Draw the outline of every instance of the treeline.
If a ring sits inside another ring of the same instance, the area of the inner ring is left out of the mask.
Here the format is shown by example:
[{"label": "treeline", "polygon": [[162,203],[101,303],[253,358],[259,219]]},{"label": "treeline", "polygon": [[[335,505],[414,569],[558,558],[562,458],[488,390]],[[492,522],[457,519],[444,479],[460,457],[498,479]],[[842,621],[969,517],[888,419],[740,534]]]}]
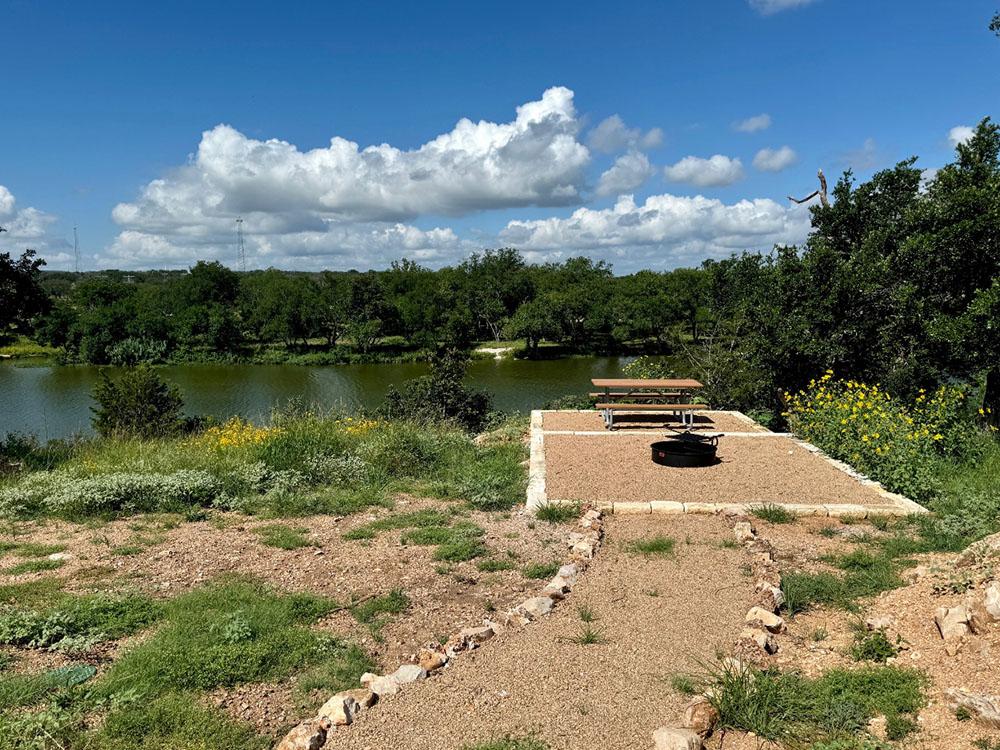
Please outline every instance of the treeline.
[{"label": "treeline", "polygon": [[253,347],[276,345],[298,352],[331,350],[340,344],[362,356],[408,349],[433,350],[442,345],[466,347],[475,342],[523,338],[530,355],[545,341],[560,344],[570,351],[612,352],[629,344],[664,351],[679,328],[696,339],[705,314],[706,271],[688,270],[614,277],[610,265],[581,258],[545,265],[529,265],[516,250],[507,248],[476,254],[457,266],[431,270],[403,259],[384,271],[300,273],[272,269],[239,274],[216,262],[199,262],[188,272],[104,272],[84,274],[44,273],[41,282],[50,299],[47,312],[35,320],[34,336],[45,343],[63,348],[71,358],[98,364],[219,354],[237,356]]},{"label": "treeline", "polygon": [[[345,351],[365,357],[385,353],[393,336],[397,350],[430,350],[498,339],[524,339],[529,357],[548,341],[573,351],[682,353],[685,371],[702,379],[714,405],[779,412],[779,391],[798,389],[829,368],[839,375],[879,383],[904,399],[945,382],[979,386],[984,417],[995,419],[1000,410],[1000,129],[986,118],[968,142],[957,146],[956,159],[929,178],[909,159],[859,185],[848,171],[835,186],[829,205],[812,208],[812,231],[804,246],[705,262],[700,268],[613,276],[610,265],[581,258],[545,265],[528,264],[514,249],[485,251],[456,266],[433,271],[403,260],[385,271],[307,274],[271,270],[238,274],[216,263],[199,263],[188,272],[43,274],[43,295],[20,291],[33,310],[19,318],[5,306],[3,331],[22,330],[80,360],[101,363],[212,355],[237,356],[253,347],[283,345],[283,349]],[[22,258],[19,273],[37,279],[40,273]]]}]

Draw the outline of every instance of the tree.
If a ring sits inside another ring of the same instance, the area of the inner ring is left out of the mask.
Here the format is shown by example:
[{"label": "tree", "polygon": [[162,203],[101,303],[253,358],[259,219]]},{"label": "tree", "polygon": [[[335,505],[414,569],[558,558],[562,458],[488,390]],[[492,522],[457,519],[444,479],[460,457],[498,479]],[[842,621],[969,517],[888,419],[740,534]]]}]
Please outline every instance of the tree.
[{"label": "tree", "polygon": [[994,32],[998,36],[1000,36],[1000,13],[997,13],[993,18],[990,24],[989,29]]},{"label": "tree", "polygon": [[351,276],[348,300],[347,315],[347,332],[358,349],[363,352],[369,352],[381,335],[388,308],[385,297],[385,289],[378,275],[374,272],[363,273]]},{"label": "tree", "polygon": [[523,259],[514,248],[503,248],[496,250],[487,250],[481,255],[473,254],[457,269],[466,276],[466,293],[467,303],[475,318],[481,333],[488,335],[493,341],[499,341],[503,327],[522,301],[530,297],[532,290],[532,285]]},{"label": "tree", "polygon": [[112,380],[106,371],[101,373],[101,379],[92,395],[98,406],[91,409],[94,415],[92,423],[96,431],[103,437],[136,438],[145,439],[174,436],[182,430],[184,422],[182,413],[183,401],[178,388],[165,382],[149,365],[143,364],[127,370],[116,380]]},{"label": "tree", "polygon": [[27,333],[36,317],[45,312],[48,307],[48,298],[39,284],[40,269],[44,264],[43,260],[36,258],[35,250],[25,250],[19,258],[14,258],[8,253],[0,253],[0,342],[13,334]]}]

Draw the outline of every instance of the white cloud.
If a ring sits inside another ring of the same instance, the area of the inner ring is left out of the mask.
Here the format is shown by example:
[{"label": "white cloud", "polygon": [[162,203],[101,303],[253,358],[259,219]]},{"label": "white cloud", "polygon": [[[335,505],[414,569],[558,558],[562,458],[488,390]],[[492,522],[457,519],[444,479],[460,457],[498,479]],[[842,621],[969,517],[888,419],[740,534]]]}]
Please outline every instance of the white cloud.
[{"label": "white cloud", "polygon": [[737,122],[732,125],[735,131],[747,133],[752,133],[768,129],[772,123],[772,119],[770,115],[766,113],[762,113]]},{"label": "white cloud", "polygon": [[255,140],[224,124],[205,132],[192,161],[147,184],[135,201],[117,205],[111,215],[123,230],[105,256],[123,265],[156,264],[159,259],[178,261],[232,255],[235,217],[244,217],[248,251],[261,255],[260,262],[280,263],[280,257],[316,257],[323,248],[330,263],[373,265],[407,251],[424,257],[462,246],[450,229],[423,230],[400,223],[425,215],[464,215],[484,210],[517,207],[570,205],[580,203],[591,153],[577,138],[580,127],[570,89],[559,87],[547,89],[540,100],[518,106],[515,118],[505,124],[461,119],[454,128],[417,148],[405,151],[386,144],[365,147],[335,136],[328,147],[304,151],[283,140]]},{"label": "white cloud", "polygon": [[663,144],[663,131],[659,128],[653,128],[645,133],[638,128],[628,128],[622,119],[617,113],[603,120],[588,133],[587,142],[593,150],[605,153],[613,153],[626,149],[646,149],[655,148]]},{"label": "white cloud", "polygon": [[796,153],[793,149],[786,145],[776,149],[765,148],[758,151],[754,158],[753,163],[754,167],[761,171],[770,172],[779,172],[794,164],[798,161],[798,157]]},{"label": "white cloud", "polygon": [[17,208],[15,196],[7,187],[0,185],[0,224],[6,231],[0,234],[0,251],[18,255],[25,249],[35,249],[39,256],[46,260],[50,268],[71,268],[73,264],[73,255],[66,251],[71,248],[66,240],[55,233],[54,226],[57,221],[57,217],[33,207]]},{"label": "white cloud", "polygon": [[701,187],[709,187],[730,185],[743,178],[743,168],[740,159],[717,154],[707,159],[693,156],[687,156],[675,164],[664,167],[664,173],[667,179],[674,182],[686,183]]},{"label": "white cloud", "polygon": [[975,131],[973,127],[961,125],[951,128],[948,134],[948,139],[953,148],[960,144],[964,144],[973,137]]},{"label": "white cloud", "polygon": [[771,15],[782,11],[805,6],[811,4],[817,0],[749,0],[750,6],[763,15]]},{"label": "white cloud", "polygon": [[552,218],[530,221],[511,221],[501,233],[502,242],[528,251],[535,259],[553,259],[581,252],[598,251],[602,257],[617,257],[616,266],[671,267],[685,263],[694,263],[705,257],[721,257],[747,249],[769,250],[774,244],[800,244],[808,234],[811,220],[808,209],[801,206],[787,207],[769,199],[744,200],[731,204],[700,196],[688,197],[663,194],[648,197],[643,205],[637,205],[632,196],[621,196],[613,208],[598,210],[580,207],[569,218]]},{"label": "white cloud", "polygon": [[617,158],[613,165],[601,175],[596,190],[597,194],[602,196],[617,195],[635,190],[647,181],[656,171],[644,153],[632,150]]}]

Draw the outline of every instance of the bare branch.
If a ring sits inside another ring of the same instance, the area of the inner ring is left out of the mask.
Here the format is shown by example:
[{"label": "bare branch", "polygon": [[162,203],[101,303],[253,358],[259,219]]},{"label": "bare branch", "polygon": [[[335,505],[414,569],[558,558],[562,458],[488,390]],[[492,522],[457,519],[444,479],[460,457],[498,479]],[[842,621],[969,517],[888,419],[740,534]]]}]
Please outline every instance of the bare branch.
[{"label": "bare branch", "polygon": [[821,203],[825,208],[829,206],[827,191],[827,184],[825,176],[821,169],[817,172],[820,185],[820,188],[802,199],[797,199],[791,196],[787,196],[789,200],[797,204],[802,204],[819,195]]}]

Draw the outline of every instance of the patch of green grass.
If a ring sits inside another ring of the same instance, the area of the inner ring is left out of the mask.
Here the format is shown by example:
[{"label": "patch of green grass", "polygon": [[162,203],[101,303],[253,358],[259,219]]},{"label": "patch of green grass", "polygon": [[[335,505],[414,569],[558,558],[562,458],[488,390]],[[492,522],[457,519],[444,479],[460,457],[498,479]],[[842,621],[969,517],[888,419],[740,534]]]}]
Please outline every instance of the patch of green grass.
[{"label": "patch of green grass", "polygon": [[464,537],[442,544],[437,548],[434,554],[434,559],[449,562],[461,562],[471,560],[488,554],[489,550],[480,539],[473,537]]},{"label": "patch of green grass", "polygon": [[601,644],[605,642],[602,631],[587,622],[583,622],[580,627],[579,634],[569,639],[574,643],[578,645],[592,645]]},{"label": "patch of green grass", "polygon": [[661,534],[637,540],[627,545],[627,550],[635,554],[641,554],[648,557],[654,556],[668,557],[674,555],[675,545],[675,539]]},{"label": "patch of green grass", "polygon": [[762,671],[750,666],[728,665],[711,670],[710,679],[713,689],[709,696],[720,715],[720,726],[754,733],[763,739],[779,743],[798,743],[803,745],[864,737],[869,719],[882,714],[902,728],[913,718],[925,702],[926,677],[917,671],[885,666],[830,670],[817,678],[807,678],[797,673],[768,670]]},{"label": "patch of green grass", "polygon": [[366,672],[375,672],[379,667],[366,652],[354,644],[342,644],[338,642],[330,644],[327,648],[327,652],[319,662],[296,676],[296,684],[295,691],[303,708],[316,709],[333,693],[358,686],[358,678]]},{"label": "patch of green grass", "polygon": [[115,556],[133,556],[143,553],[146,549],[146,547],[138,544],[127,544],[118,546],[111,548],[111,554]]},{"label": "patch of green grass", "polygon": [[850,650],[851,657],[856,661],[867,661],[879,663],[885,663],[889,658],[894,657],[899,653],[898,640],[896,644],[892,643],[888,638],[884,630],[868,631],[863,623],[858,622],[853,625],[854,635],[854,641]]},{"label": "patch of green grass", "polygon": [[96,673],[96,669],[90,665],[74,664],[37,674],[14,674],[0,676],[0,712],[18,707],[34,705],[53,693],[81,684],[91,679]]},{"label": "patch of green grass", "polygon": [[385,530],[421,528],[436,526],[448,526],[452,520],[452,516],[444,511],[432,509],[425,509],[420,511],[401,514],[394,514],[387,517],[355,528],[347,532],[343,535],[345,539],[374,539],[378,532]]},{"label": "patch of green grass", "polygon": [[127,690],[144,699],[176,691],[205,690],[248,682],[282,678],[294,671],[323,658],[330,642],[309,629],[308,625],[336,606],[331,600],[306,594],[280,594],[261,584],[247,580],[231,579],[210,584],[162,603],[164,624],[154,634],[131,649],[114,662],[99,686],[106,695]]},{"label": "patch of green grass", "polygon": [[579,605],[577,610],[580,620],[585,623],[592,623],[596,621],[598,617],[594,609],[588,605]]},{"label": "patch of green grass", "polygon": [[852,610],[858,598],[870,596],[901,586],[903,582],[898,575],[899,562],[885,555],[874,555],[864,550],[855,550],[849,554],[827,558],[827,562],[844,571],[842,575],[829,572],[810,573],[792,572],[783,574],[781,586],[786,598],[784,609],[791,616],[818,604],[834,606]]},{"label": "patch of green grass", "polygon": [[28,582],[0,585],[0,607],[6,604],[29,608],[33,608],[50,604],[61,596],[62,583],[59,579],[49,577]]},{"label": "patch of green grass", "polygon": [[426,546],[437,545],[433,558],[436,560],[450,562],[462,562],[486,555],[489,550],[480,538],[486,533],[483,528],[469,522],[461,522],[452,526],[426,526],[408,529],[401,536],[401,543]]},{"label": "patch of green grass", "polygon": [[62,560],[36,559],[29,559],[9,567],[4,572],[9,575],[17,575],[41,572],[58,569],[66,563]]},{"label": "patch of green grass", "polygon": [[19,543],[15,542],[5,542],[0,544],[0,553],[5,552],[12,552],[17,556],[23,558],[41,558],[56,553],[64,551],[66,549],[65,545],[57,544],[49,544],[26,542]]},{"label": "patch of green grass", "polygon": [[548,750],[548,745],[539,740],[531,738],[519,738],[508,737],[474,745],[467,745],[463,746],[462,750]]},{"label": "patch of green grass", "polygon": [[390,616],[402,613],[408,608],[410,603],[409,599],[401,589],[395,589],[387,594],[361,602],[351,607],[351,613],[359,623],[366,625],[376,638],[384,626],[388,623]]},{"label": "patch of green grass", "polygon": [[272,524],[255,530],[260,536],[262,544],[286,550],[292,550],[310,546],[311,542],[305,537],[306,529],[289,527],[282,524]]},{"label": "patch of green grass", "polygon": [[575,519],[580,515],[581,507],[579,503],[545,503],[537,509],[535,514],[538,519],[552,524],[561,523],[565,523]]},{"label": "patch of green grass", "polygon": [[752,506],[749,510],[752,515],[762,520],[775,524],[786,524],[793,523],[796,519],[795,515],[784,507],[773,503],[763,504]]},{"label": "patch of green grass", "polygon": [[697,681],[692,676],[681,674],[676,674],[670,677],[670,685],[675,691],[683,695],[692,696],[699,692]]},{"label": "patch of green grass", "polygon": [[556,573],[560,566],[556,561],[552,563],[535,563],[525,566],[522,571],[523,574],[526,578],[536,580],[551,579]]}]

